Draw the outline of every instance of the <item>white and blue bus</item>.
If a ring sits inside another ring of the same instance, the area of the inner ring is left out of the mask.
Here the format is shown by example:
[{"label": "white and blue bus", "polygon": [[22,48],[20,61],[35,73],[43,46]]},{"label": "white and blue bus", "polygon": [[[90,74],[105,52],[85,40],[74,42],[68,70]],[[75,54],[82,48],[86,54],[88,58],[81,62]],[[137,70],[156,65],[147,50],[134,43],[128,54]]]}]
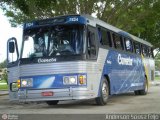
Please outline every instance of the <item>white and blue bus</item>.
[{"label": "white and blue bus", "polygon": [[22,102],[37,101],[44,101],[50,105],[54,105],[63,100],[95,99],[96,103],[99,105],[105,105],[110,95],[133,91],[137,95],[143,95],[147,94],[149,81],[154,79],[154,63],[152,46],[150,43],[132,35],[122,30],[108,24],[100,20],[87,15],[69,15],[65,16],[61,16],[43,20],[38,20],[24,24],[22,46],[20,52],[19,52],[16,38],[9,38],[7,45],[8,77],[9,87],[9,92],[10,100],[14,101],[14,100]]}]

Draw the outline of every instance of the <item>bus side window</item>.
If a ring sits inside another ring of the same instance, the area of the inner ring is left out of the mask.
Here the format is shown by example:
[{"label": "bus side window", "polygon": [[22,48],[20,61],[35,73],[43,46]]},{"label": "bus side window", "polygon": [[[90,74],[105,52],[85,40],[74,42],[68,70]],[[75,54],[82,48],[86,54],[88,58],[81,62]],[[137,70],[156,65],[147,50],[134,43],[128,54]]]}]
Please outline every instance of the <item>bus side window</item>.
[{"label": "bus side window", "polygon": [[147,46],[145,46],[146,56],[149,57],[149,47]]},{"label": "bus side window", "polygon": [[132,41],[129,39],[126,38],[124,39],[125,43],[125,47],[126,51],[128,51],[133,52],[133,48]]},{"label": "bus side window", "polygon": [[107,31],[108,30],[102,27],[98,27],[98,32],[99,40],[101,45],[106,45],[111,47],[112,45],[111,44],[110,33],[111,32]]},{"label": "bus side window", "polygon": [[142,53],[144,56],[148,56],[148,52],[147,47],[148,46],[142,45],[141,49],[142,47]]},{"label": "bus side window", "polygon": [[96,42],[95,35],[95,31],[93,27],[88,27],[87,39],[88,43],[87,45],[88,53],[90,59],[96,59],[96,53],[97,55],[96,48]]},{"label": "bus side window", "polygon": [[140,54],[141,53],[140,48],[140,44],[138,42],[134,42],[134,46],[135,52],[136,54]]},{"label": "bus side window", "polygon": [[148,53],[150,58],[154,58],[153,52],[153,48],[149,47],[148,51],[149,49]]},{"label": "bus side window", "polygon": [[108,30],[107,32],[107,39],[110,47],[112,47],[111,34]]},{"label": "bus side window", "polygon": [[150,48],[150,58],[154,58],[153,49],[154,48]]},{"label": "bus side window", "polygon": [[115,48],[119,49],[123,49],[124,47],[123,46],[122,37],[120,37],[120,36],[113,33],[112,35]]}]

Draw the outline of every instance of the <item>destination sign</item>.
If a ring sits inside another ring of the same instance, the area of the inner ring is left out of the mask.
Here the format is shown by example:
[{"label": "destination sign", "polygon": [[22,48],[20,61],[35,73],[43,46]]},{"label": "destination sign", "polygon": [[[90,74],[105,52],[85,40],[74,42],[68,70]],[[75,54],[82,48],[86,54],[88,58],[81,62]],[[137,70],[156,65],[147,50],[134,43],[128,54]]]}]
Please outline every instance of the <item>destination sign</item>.
[{"label": "destination sign", "polygon": [[65,24],[86,24],[87,22],[85,21],[87,21],[84,17],[80,16],[76,15],[78,16],[74,15],[76,16],[66,16],[51,18],[49,19],[39,20],[27,23],[24,24],[24,29],[36,27],[41,26],[50,25]]}]

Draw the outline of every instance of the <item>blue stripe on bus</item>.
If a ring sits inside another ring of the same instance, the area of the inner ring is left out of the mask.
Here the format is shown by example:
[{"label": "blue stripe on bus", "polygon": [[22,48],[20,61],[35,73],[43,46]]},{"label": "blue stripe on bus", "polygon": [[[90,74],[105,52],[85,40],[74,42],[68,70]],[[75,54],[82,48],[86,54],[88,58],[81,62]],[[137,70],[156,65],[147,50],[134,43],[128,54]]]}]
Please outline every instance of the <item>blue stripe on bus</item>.
[{"label": "blue stripe on bus", "polygon": [[63,82],[63,77],[66,76],[77,76],[77,82],[78,80],[78,76],[80,75],[84,75],[88,76],[87,75],[86,73],[82,73],[78,74],[80,73],[77,73],[73,74],[59,74],[49,75],[45,75],[41,76],[43,75],[38,76],[22,77],[20,79],[32,78],[33,80],[33,87],[23,87],[25,88],[21,87],[21,89],[39,89],[48,88],[46,89],[53,88],[60,88],[64,89],[62,88],[75,87],[86,87],[87,85],[88,84],[84,85],[79,85],[78,81],[77,84],[73,85],[64,85]]},{"label": "blue stripe on bus", "polygon": [[[141,57],[133,54],[121,53],[115,50],[109,50],[105,63],[103,70],[102,76],[101,79],[101,83],[103,78],[106,75],[108,75],[110,80],[110,93],[112,94],[116,94],[125,92],[134,90],[143,89],[143,86],[145,78],[145,72],[143,63]],[[99,87],[98,96],[100,96],[100,85]]]}]

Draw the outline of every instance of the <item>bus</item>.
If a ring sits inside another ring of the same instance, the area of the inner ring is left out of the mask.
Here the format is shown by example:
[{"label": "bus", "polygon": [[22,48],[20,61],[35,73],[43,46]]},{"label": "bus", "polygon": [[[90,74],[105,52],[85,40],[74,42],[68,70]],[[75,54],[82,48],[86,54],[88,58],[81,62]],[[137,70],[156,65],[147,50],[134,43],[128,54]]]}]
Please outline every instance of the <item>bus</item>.
[{"label": "bus", "polygon": [[10,100],[13,101],[25,102],[36,101],[34,102],[41,101],[45,102],[49,105],[56,105],[59,101],[70,100],[76,100],[95,99],[97,105],[105,105],[107,102],[110,95],[124,93],[133,91],[137,95],[146,95],[148,91],[149,81],[154,80],[154,67],[153,45],[150,43],[113,26],[89,15],[66,15],[64,16],[59,16],[52,18],[32,21],[24,24],[21,50],[18,49],[17,40],[13,37],[8,40],[7,45],[7,59],[9,91]]}]

